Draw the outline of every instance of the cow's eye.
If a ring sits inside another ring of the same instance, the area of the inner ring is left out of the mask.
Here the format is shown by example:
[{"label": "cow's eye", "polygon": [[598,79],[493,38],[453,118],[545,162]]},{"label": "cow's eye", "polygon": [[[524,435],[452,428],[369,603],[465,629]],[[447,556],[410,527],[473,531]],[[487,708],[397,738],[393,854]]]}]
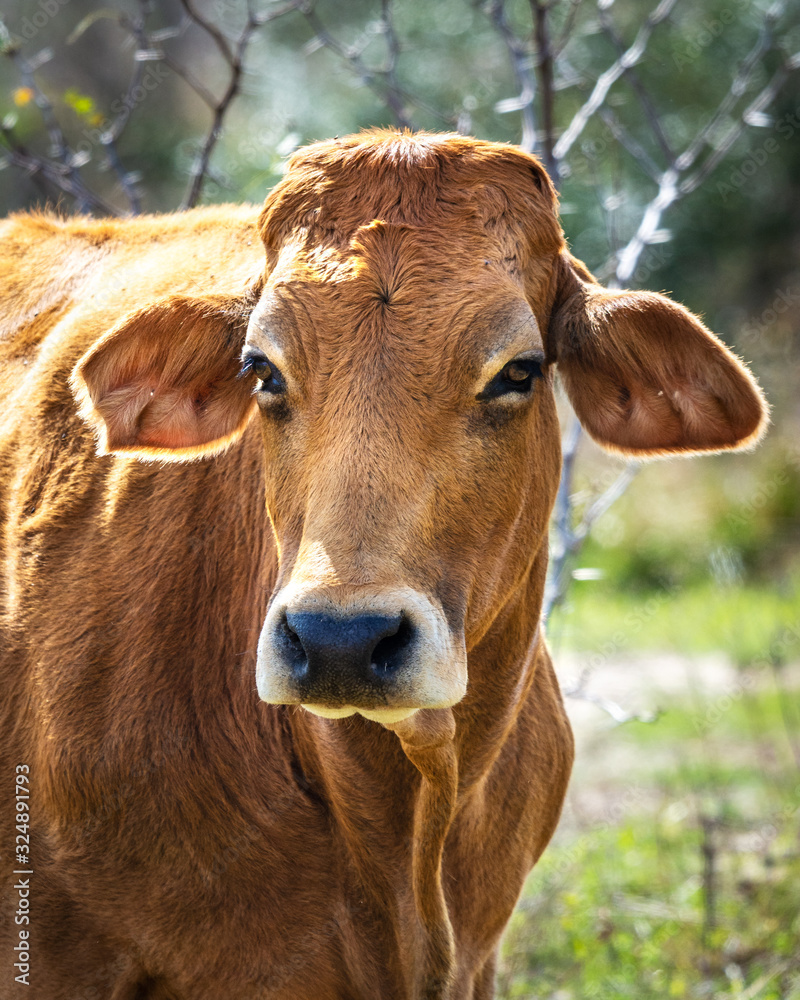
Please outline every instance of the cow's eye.
[{"label": "cow's eye", "polygon": [[255,375],[260,381],[256,391],[276,394],[284,393],[286,386],[285,380],[276,366],[263,355],[259,354],[248,354],[243,359],[240,377],[245,377],[251,374]]},{"label": "cow's eye", "polygon": [[511,393],[526,394],[530,392],[536,379],[543,377],[543,369],[544,357],[540,358],[523,357],[515,359],[507,363],[501,371],[487,384],[482,392],[478,395],[478,399],[485,400]]}]

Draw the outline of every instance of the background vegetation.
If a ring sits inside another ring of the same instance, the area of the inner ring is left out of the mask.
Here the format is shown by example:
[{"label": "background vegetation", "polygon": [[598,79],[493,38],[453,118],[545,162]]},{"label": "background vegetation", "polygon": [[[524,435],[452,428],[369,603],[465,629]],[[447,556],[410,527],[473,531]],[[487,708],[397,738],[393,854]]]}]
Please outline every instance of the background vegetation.
[{"label": "background vegetation", "polygon": [[564,227],[574,251],[606,282],[666,290],[695,310],[752,364],[773,406],[773,428],[758,452],[626,469],[576,433],[564,403],[568,473],[554,525],[550,631],[580,740],[574,784],[556,841],[533,875],[505,941],[499,995],[550,998],[683,997],[800,998],[800,709],[800,411],[798,407],[800,198],[800,7],[761,0],[298,0],[110,1],[105,7],[88,0],[5,0],[0,31],[5,58],[0,61],[0,208],[5,212],[47,203],[69,212],[167,211],[198,202],[262,200],[296,145],[386,123],[467,132],[537,150],[559,182]]}]

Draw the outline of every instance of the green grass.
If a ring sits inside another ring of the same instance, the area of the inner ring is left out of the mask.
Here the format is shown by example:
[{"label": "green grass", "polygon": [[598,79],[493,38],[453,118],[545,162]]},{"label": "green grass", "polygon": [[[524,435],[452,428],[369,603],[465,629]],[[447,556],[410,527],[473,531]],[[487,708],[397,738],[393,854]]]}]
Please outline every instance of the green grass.
[{"label": "green grass", "polygon": [[[676,705],[653,724],[632,723],[603,733],[583,766],[578,760],[570,807],[555,841],[533,873],[504,940],[498,996],[552,1000],[699,998],[746,998],[750,1000],[800,1000],[800,778],[795,757],[800,747],[800,730],[786,713],[788,692],[772,683],[730,702],[712,721],[698,727],[696,710]],[[603,751],[624,752],[629,765],[624,771],[604,765]]]},{"label": "green grass", "polygon": [[[723,650],[740,666],[762,659],[782,661],[800,659],[800,467],[795,450],[778,436],[753,455],[729,455],[696,462],[654,463],[643,468],[624,496],[598,521],[580,553],[578,567],[598,570],[602,580],[575,580],[568,591],[568,606],[555,609],[548,629],[552,642],[580,650],[672,650],[690,655]],[[578,515],[617,474],[595,450],[587,454],[573,497]]]},{"label": "green grass", "polygon": [[600,581],[577,581],[572,584],[569,606],[554,612],[548,631],[552,645],[614,656],[627,650],[671,650],[691,655],[722,651],[741,667],[765,661],[781,663],[800,659],[800,579],[800,574],[781,584],[747,585],[739,587],[724,587],[709,579],[690,587],[655,589],[634,592],[615,590]]}]

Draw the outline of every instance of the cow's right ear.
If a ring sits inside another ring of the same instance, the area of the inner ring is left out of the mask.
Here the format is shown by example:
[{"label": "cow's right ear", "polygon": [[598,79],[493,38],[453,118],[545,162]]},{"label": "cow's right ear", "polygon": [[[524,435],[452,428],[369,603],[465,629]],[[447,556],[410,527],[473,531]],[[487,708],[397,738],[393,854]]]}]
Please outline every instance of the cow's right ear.
[{"label": "cow's right ear", "polygon": [[148,460],[186,461],[221,452],[240,436],[255,408],[251,380],[237,378],[249,314],[242,301],[217,295],[200,298],[173,295],[126,316],[82,357],[73,371],[71,385],[85,420],[97,431],[100,453],[120,453]]}]

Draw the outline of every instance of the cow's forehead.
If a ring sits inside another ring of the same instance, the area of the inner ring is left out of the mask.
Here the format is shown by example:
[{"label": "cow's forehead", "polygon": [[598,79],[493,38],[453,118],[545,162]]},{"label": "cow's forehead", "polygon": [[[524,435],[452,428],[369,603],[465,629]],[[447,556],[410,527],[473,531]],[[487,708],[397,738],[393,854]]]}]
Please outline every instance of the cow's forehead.
[{"label": "cow's forehead", "polygon": [[309,146],[292,160],[284,179],[268,198],[259,224],[267,252],[267,281],[251,329],[252,336],[278,348],[278,354],[315,355],[318,361],[380,347],[397,357],[408,351],[421,365],[441,370],[457,354],[465,364],[479,367],[506,342],[508,328],[538,332],[528,306],[546,300],[554,260],[565,244],[555,211],[555,192],[537,160],[516,149],[457,136],[412,136],[380,131],[369,136]]},{"label": "cow's forehead", "polygon": [[415,368],[441,372],[455,361],[465,371],[477,371],[493,356],[516,344],[521,351],[542,346],[540,330],[526,298],[523,283],[504,258],[468,254],[439,234],[434,240],[426,229],[374,221],[358,230],[346,248],[336,251],[295,242],[284,248],[251,320],[250,340],[269,352],[276,364],[283,360],[317,365],[329,359],[380,354],[390,363],[407,356]]}]

